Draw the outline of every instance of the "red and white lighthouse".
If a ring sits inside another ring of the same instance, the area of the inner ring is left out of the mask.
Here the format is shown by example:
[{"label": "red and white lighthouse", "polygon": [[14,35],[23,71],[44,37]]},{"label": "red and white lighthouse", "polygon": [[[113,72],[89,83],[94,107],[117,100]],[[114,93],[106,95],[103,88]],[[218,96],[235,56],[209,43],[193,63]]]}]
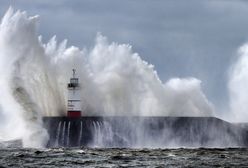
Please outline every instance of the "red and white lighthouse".
[{"label": "red and white lighthouse", "polygon": [[70,83],[68,83],[68,99],[67,112],[67,116],[70,117],[81,117],[81,102],[80,89],[79,80],[76,76],[76,71],[77,70],[73,69],[73,76],[74,77],[70,78]]}]

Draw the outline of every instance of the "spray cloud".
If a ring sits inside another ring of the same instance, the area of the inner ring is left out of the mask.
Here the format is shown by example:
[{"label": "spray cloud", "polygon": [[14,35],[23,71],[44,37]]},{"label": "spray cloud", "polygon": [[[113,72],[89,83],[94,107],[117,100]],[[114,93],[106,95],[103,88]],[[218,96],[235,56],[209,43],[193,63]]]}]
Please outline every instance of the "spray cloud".
[{"label": "spray cloud", "polygon": [[[67,96],[66,85],[71,74],[71,69],[76,68],[82,87],[81,93],[83,102],[82,107],[84,115],[121,115],[158,116],[213,116],[213,106],[207,99],[201,89],[201,81],[194,78],[173,78],[164,83],[159,78],[153,66],[142,60],[140,56],[132,51],[132,46],[125,44],[109,43],[106,37],[97,33],[96,43],[93,49],[83,50],[73,46],[67,47],[66,40],[58,44],[55,36],[46,44],[42,42],[42,38],[37,36],[36,25],[38,17],[28,17],[26,12],[14,12],[11,7],[6,13],[2,20],[0,27],[0,96],[1,114],[4,118],[4,127],[1,131],[0,136],[9,138],[18,137],[23,138],[25,146],[37,147],[44,146],[48,138],[46,131],[42,126],[42,116],[62,116],[66,114],[66,104]],[[5,130],[15,130],[14,127],[19,127],[17,131],[10,134]]]},{"label": "spray cloud", "polygon": [[247,122],[248,120],[248,87],[247,89],[248,83],[248,44],[246,44],[239,48],[238,55],[239,56],[237,60],[232,66],[230,70],[229,77],[229,83],[228,83],[230,98],[230,110],[232,118],[231,120],[237,122]]}]

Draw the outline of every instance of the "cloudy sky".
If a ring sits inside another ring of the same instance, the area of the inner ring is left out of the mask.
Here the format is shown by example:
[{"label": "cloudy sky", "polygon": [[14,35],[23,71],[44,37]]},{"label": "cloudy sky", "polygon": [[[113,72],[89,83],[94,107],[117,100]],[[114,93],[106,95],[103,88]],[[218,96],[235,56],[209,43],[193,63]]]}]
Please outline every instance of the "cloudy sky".
[{"label": "cloudy sky", "polygon": [[227,103],[228,99],[227,80],[228,82],[228,70],[237,57],[237,51],[239,47],[248,41],[248,1],[242,0],[188,0],[186,1],[176,0],[74,0],[35,0],[0,0],[0,14],[2,17],[10,5],[15,9],[26,10],[29,15],[40,15],[39,32],[43,37],[45,42],[55,34],[60,41],[67,37],[70,45],[80,46],[80,48],[87,47],[93,47],[97,31],[108,37],[109,41],[121,43],[127,43],[133,46],[133,50],[138,53],[145,60],[154,65],[162,81],[165,81],[172,77],[195,77],[201,80],[204,92],[210,100],[217,106],[222,106]]}]

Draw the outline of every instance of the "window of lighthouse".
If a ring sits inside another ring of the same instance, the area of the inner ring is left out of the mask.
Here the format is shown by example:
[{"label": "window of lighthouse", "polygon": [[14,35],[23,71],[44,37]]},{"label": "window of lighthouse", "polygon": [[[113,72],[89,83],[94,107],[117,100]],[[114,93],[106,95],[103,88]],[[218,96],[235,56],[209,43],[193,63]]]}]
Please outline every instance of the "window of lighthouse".
[{"label": "window of lighthouse", "polygon": [[71,78],[71,81],[70,82],[74,84],[77,84],[78,82],[78,78]]}]

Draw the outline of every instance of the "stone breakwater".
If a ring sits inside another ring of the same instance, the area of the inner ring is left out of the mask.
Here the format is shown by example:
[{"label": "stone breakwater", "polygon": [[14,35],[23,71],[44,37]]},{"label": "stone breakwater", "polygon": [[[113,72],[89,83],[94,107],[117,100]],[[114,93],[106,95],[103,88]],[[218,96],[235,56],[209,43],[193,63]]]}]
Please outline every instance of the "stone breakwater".
[{"label": "stone breakwater", "polygon": [[60,117],[44,117],[43,119],[44,127],[47,129],[50,136],[47,147],[75,147],[79,146],[90,147],[104,147],[111,148],[115,147],[128,148],[147,148],[194,147],[248,147],[248,130],[245,124],[233,124],[214,117],[123,117],[117,116],[115,117],[82,117],[78,118]]}]

